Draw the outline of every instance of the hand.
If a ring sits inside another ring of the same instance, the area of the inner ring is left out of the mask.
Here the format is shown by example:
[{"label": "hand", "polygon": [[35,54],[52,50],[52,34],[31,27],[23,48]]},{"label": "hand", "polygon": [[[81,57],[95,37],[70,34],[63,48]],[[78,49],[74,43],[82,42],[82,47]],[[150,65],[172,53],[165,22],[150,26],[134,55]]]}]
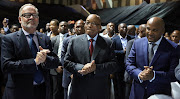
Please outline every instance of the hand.
[{"label": "hand", "polygon": [[58,73],[62,73],[63,71],[63,67],[62,66],[58,66],[58,68],[56,68],[56,70]]},{"label": "hand", "polygon": [[91,63],[87,63],[82,69],[83,70],[79,70],[78,72],[83,75],[85,75],[92,72],[96,70],[96,66],[95,61],[94,59]]},{"label": "hand", "polygon": [[47,53],[51,53],[50,52],[48,49],[44,49],[40,46],[39,45],[40,52],[37,52],[36,59],[35,60],[37,65],[39,65],[41,63],[45,62],[47,54]]},{"label": "hand", "polygon": [[154,77],[153,66],[149,67],[150,66],[144,66],[145,69],[140,73],[139,78],[144,81],[149,80],[150,80]]},{"label": "hand", "polygon": [[8,25],[8,20],[10,19],[4,18],[3,23],[2,21],[3,27],[7,27]]},{"label": "hand", "polygon": [[110,74],[110,79],[113,79],[114,77],[114,75],[112,74]]},{"label": "hand", "polygon": [[72,73],[70,77],[71,77],[72,80],[73,78],[73,74]]}]

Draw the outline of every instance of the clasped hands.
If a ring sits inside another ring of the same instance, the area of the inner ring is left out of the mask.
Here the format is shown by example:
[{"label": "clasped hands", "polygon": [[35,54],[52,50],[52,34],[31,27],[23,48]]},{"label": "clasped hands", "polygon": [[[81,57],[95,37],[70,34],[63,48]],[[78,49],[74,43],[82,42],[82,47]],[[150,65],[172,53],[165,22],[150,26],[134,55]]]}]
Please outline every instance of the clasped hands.
[{"label": "clasped hands", "polygon": [[83,75],[85,75],[92,72],[96,70],[96,67],[95,60],[94,60],[90,63],[85,64],[83,68],[81,69],[83,70],[80,70],[77,72]]},{"label": "clasped hands", "polygon": [[144,66],[144,69],[141,73],[140,71],[139,78],[144,81],[149,80],[150,80],[154,77],[153,66],[149,67],[150,66]]},{"label": "clasped hands", "polygon": [[35,58],[36,65],[40,65],[38,64],[45,62],[47,54],[48,53],[50,53],[50,50],[48,49],[44,49],[40,46],[39,45],[40,52],[37,52],[36,59]]}]

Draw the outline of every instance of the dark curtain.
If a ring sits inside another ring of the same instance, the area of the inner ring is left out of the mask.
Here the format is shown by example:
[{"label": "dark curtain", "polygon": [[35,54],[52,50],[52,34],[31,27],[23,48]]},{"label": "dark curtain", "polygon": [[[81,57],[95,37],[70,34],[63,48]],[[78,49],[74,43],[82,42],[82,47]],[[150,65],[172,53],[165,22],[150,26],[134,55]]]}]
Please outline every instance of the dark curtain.
[{"label": "dark curtain", "polygon": [[[76,20],[74,21],[81,19],[85,20],[85,17],[72,8],[63,6],[64,5],[50,4],[45,4],[31,3],[34,5],[38,8],[39,12],[40,21],[39,24],[38,28],[45,27],[46,23],[51,21],[53,19],[58,19],[59,21],[63,21]],[[18,21],[19,8],[24,4],[26,3],[13,2],[6,0],[0,0],[0,21],[1,23],[4,18],[5,17],[9,19],[9,25],[11,26],[13,24],[18,24],[20,27],[20,25]],[[2,27],[2,25],[0,22],[0,27]]]},{"label": "dark curtain", "polygon": [[176,29],[180,30],[180,1],[176,1],[178,2],[172,2],[160,3],[148,4],[145,2],[144,1],[141,5],[133,6],[129,6],[116,8],[110,9],[105,9],[101,10],[91,11],[92,13],[96,13],[101,16],[102,21],[102,25],[106,25],[107,23],[112,22],[116,24],[116,26],[121,23],[132,24],[136,25],[145,24],[149,18],[154,17],[159,17],[163,18],[166,24],[166,31],[171,32]]}]

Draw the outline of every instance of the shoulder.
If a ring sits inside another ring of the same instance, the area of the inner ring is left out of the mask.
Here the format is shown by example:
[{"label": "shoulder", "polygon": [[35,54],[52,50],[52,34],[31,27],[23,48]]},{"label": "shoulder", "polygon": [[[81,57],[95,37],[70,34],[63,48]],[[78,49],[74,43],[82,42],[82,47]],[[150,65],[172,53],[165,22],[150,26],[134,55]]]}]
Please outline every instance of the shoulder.
[{"label": "shoulder", "polygon": [[56,41],[58,39],[59,35],[56,36],[51,38],[51,41]]},{"label": "shoulder", "polygon": [[175,43],[170,40],[163,38],[165,40],[169,43],[169,46],[171,46],[175,48],[179,45]]}]

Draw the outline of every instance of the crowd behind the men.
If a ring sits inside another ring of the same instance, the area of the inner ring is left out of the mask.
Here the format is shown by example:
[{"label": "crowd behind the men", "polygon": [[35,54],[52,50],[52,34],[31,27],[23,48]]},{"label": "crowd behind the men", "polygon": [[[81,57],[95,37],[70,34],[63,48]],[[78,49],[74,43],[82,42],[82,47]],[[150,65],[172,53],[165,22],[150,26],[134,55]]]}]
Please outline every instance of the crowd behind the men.
[{"label": "crowd behind the men", "polygon": [[[117,42],[115,37],[116,35],[120,36],[122,45],[122,48],[118,48],[114,50],[120,52],[117,54],[117,59],[120,65],[124,67],[121,67],[121,71],[116,72],[110,75],[111,83],[109,84],[115,87],[111,87],[111,99],[128,99],[130,94],[131,87],[132,81],[133,80],[125,70],[125,62],[130,52],[130,50],[135,39],[140,38],[142,38],[146,36],[146,23],[140,25],[138,28],[133,25],[126,25],[126,23],[120,23],[118,26],[118,33],[115,32],[115,24],[111,22],[107,24],[106,29],[102,31],[99,35],[106,38],[110,39],[115,42]],[[64,57],[65,56],[61,55],[63,51],[59,51],[60,45],[62,46],[64,45],[64,41],[71,37],[71,35],[80,35],[85,33],[84,28],[85,21],[81,20],[76,21],[73,28],[69,28],[69,23],[65,21],[60,22],[56,19],[52,19],[49,23],[47,23],[45,28],[41,27],[38,31],[45,34],[46,35],[51,39],[54,53],[59,57],[62,62]],[[69,73],[68,71],[64,69],[63,64],[59,64],[58,68],[50,70],[51,87],[53,96],[53,99],[68,99],[67,96],[69,89],[68,90],[68,85],[63,85],[64,81],[64,79],[73,79],[73,74]],[[5,17],[2,21],[3,27],[2,27],[0,32],[0,36],[7,35],[14,32],[18,31],[21,29],[16,23],[11,26],[8,25],[8,24],[10,20],[6,18]],[[175,30],[171,33],[165,33],[164,37],[180,45],[180,30]],[[7,75],[5,73],[1,78],[0,84],[1,82],[1,95],[3,94],[4,88],[6,84],[6,79]],[[65,78],[64,75],[69,75],[70,78]],[[63,54],[65,55],[66,52],[65,50]],[[59,40],[57,39],[60,38]]]}]

